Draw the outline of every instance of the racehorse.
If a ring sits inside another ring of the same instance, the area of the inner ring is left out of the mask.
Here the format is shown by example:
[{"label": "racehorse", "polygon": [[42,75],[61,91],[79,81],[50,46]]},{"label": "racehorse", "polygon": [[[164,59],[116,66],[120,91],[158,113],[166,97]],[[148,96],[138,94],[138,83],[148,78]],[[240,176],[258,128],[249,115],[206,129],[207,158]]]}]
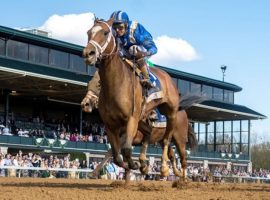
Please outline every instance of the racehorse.
[{"label": "racehorse", "polygon": [[[114,162],[119,166],[124,168],[127,177],[131,169],[139,169],[139,164],[134,162],[131,157],[132,153],[132,143],[137,132],[139,121],[149,114],[152,109],[158,107],[159,111],[167,117],[167,125],[163,140],[163,148],[161,174],[168,177],[169,169],[167,165],[169,144],[173,134],[173,128],[176,123],[176,115],[178,111],[178,106],[180,97],[177,89],[171,78],[166,72],[159,69],[153,68],[151,70],[156,76],[160,80],[161,86],[164,96],[159,99],[144,103],[143,90],[139,77],[135,77],[131,69],[129,64],[122,59],[119,54],[118,47],[112,30],[113,18],[106,21],[96,19],[92,28],[87,32],[88,36],[88,42],[83,51],[83,55],[87,64],[92,65],[98,63],[101,89],[100,93],[98,106],[100,115],[106,127],[110,130],[108,133],[108,138],[111,145]],[[121,153],[123,157],[122,160]]]},{"label": "racehorse", "polygon": [[[168,155],[172,165],[174,174],[179,177],[183,177],[185,181],[187,177],[186,169],[187,165],[186,158],[186,143],[188,143],[190,148],[191,149],[192,149],[197,145],[197,141],[195,136],[194,131],[190,124],[185,110],[180,110],[182,111],[178,111],[176,118],[177,123],[176,124],[173,131],[172,143],[175,144],[175,145],[180,157],[181,166],[182,170],[181,169],[182,173],[181,175],[177,168],[175,154],[174,150],[170,144],[169,148]],[[153,127],[150,135],[149,144],[154,144],[157,142],[159,142],[162,148],[163,145],[163,138],[165,134],[166,129],[164,128],[157,128]],[[145,145],[144,141],[146,137],[144,132],[140,130],[138,130],[133,142],[133,145]],[[142,155],[146,155],[147,146],[145,146],[145,147],[141,149],[140,160],[146,160],[146,157],[142,157]],[[147,169],[143,169],[142,173],[147,173]]]}]

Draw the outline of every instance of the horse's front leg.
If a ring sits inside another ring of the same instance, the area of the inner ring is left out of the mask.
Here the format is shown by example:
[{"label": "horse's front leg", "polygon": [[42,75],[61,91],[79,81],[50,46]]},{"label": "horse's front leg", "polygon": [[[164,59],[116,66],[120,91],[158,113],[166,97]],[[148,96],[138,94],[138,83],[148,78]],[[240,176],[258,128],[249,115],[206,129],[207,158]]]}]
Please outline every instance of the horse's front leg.
[{"label": "horse's front leg", "polygon": [[89,90],[84,98],[81,103],[81,107],[84,112],[86,112],[91,113],[93,109],[98,108],[98,96],[95,94],[90,90]]},{"label": "horse's front leg", "polygon": [[120,152],[121,154],[120,137],[118,132],[114,132],[108,129],[107,132],[108,139],[110,143],[111,147],[112,154],[114,163],[120,167],[124,168],[125,169],[129,169],[128,165],[125,163],[124,162],[122,158]]},{"label": "horse's front leg", "polygon": [[137,170],[139,167],[139,163],[132,160],[132,143],[137,131],[138,125],[138,120],[135,119],[135,117],[130,117],[127,124],[126,133],[125,133],[121,136],[122,146],[122,154],[124,158],[124,160],[128,162],[128,165],[130,169]]}]

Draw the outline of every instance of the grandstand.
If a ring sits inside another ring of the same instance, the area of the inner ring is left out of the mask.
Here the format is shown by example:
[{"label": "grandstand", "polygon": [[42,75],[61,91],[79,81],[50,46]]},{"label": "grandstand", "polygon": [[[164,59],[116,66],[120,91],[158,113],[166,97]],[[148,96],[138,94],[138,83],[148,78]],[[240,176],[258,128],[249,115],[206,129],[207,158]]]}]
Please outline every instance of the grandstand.
[{"label": "grandstand", "polygon": [[[85,64],[81,56],[83,47],[54,39],[6,27],[0,26],[0,128],[1,132],[0,139],[1,152],[10,152],[21,149],[38,152],[48,151],[53,152],[77,152],[86,154],[87,162],[102,159],[109,148],[106,139],[105,132],[96,110],[90,114],[83,113],[80,107],[80,103],[86,92],[88,82],[95,72],[95,68]],[[190,94],[204,95],[208,100],[193,106],[187,110],[188,116],[195,130],[199,144],[194,152],[187,149],[188,157],[188,163],[201,164],[206,168],[218,165],[230,166],[231,165],[245,167],[249,172],[252,167],[250,155],[251,120],[264,119],[264,115],[242,105],[235,104],[234,99],[235,93],[240,92],[242,88],[234,84],[212,79],[167,68],[163,66],[154,65],[168,72],[172,77],[178,88],[181,95]],[[151,146],[148,151],[148,156],[156,160],[160,158],[161,149],[157,146]],[[139,147],[134,148],[134,158],[139,154]],[[89,139],[91,134],[93,140]],[[69,136],[65,137],[68,131]]]}]

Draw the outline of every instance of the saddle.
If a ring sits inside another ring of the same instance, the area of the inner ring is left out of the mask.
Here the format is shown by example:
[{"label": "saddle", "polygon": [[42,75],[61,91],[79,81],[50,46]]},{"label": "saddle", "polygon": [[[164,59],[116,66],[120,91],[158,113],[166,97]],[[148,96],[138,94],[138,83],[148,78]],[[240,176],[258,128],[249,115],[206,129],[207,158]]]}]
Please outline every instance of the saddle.
[{"label": "saddle", "polygon": [[[145,87],[142,83],[143,91],[143,95],[146,99],[146,101],[147,103],[155,99],[158,99],[163,98],[164,95],[162,89],[161,91],[161,86],[160,82],[156,76],[150,71],[149,76],[150,76],[150,80],[155,87],[151,88]],[[131,67],[132,71],[134,67],[135,69],[135,73],[142,81],[143,77],[141,70],[136,66],[138,65],[131,60],[124,57],[123,57],[123,61],[124,61]]]}]

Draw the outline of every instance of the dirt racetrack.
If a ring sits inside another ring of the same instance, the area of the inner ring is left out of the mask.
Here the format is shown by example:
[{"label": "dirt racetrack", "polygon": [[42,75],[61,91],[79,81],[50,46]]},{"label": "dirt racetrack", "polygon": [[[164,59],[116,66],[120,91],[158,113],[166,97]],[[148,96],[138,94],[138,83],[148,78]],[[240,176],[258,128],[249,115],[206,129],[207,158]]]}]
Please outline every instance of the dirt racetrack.
[{"label": "dirt racetrack", "polygon": [[180,199],[193,200],[197,199],[204,200],[254,200],[270,200],[270,184],[261,184],[257,183],[249,184],[243,184],[199,183],[189,182],[187,185],[180,189],[174,188],[172,186],[172,182],[162,181],[149,181],[131,182],[130,186],[125,188],[122,184],[123,182],[117,182],[101,180],[82,180],[60,179],[21,178],[0,178],[0,199],[3,200],[38,200],[42,199],[51,200],[77,199],[80,200],[100,200],[109,199],[113,200],[117,199],[126,200],[134,199],[139,200],[167,200]]}]

